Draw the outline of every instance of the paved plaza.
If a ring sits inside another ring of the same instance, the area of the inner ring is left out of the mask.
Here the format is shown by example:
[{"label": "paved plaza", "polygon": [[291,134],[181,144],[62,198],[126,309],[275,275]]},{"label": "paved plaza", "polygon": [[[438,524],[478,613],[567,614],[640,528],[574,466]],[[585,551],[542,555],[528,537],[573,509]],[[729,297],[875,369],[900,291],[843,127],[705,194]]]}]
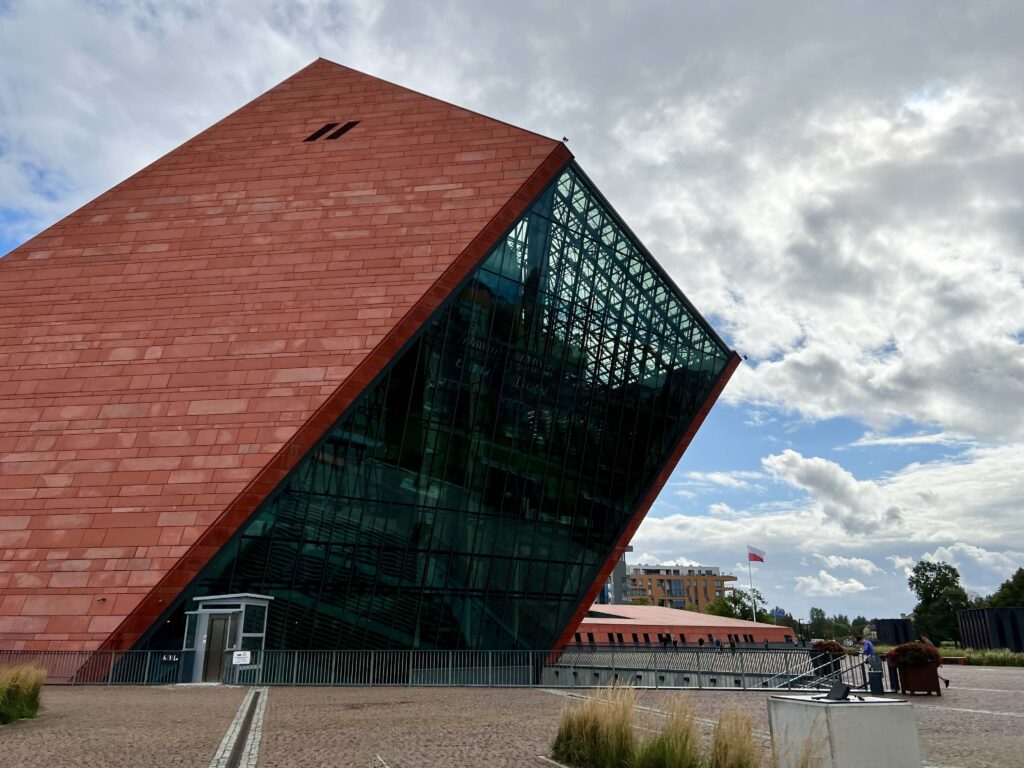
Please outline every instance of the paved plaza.
[{"label": "paved plaza", "polygon": [[[419,768],[423,766],[519,766],[539,768],[553,736],[561,708],[585,692],[536,689],[407,688],[269,688],[257,766],[355,766],[359,768]],[[38,719],[0,728],[0,765],[26,768],[62,766],[209,766],[245,695],[246,689],[221,686],[124,687],[50,687],[44,693],[45,710]],[[947,768],[1016,768],[1024,763],[1024,669],[944,667],[953,684],[941,698],[913,697],[924,759],[932,766]],[[651,727],[672,696],[687,695],[699,706],[702,730],[709,737],[714,719],[729,704],[739,704],[754,717],[757,738],[768,749],[765,693],[642,691],[639,726]]]}]

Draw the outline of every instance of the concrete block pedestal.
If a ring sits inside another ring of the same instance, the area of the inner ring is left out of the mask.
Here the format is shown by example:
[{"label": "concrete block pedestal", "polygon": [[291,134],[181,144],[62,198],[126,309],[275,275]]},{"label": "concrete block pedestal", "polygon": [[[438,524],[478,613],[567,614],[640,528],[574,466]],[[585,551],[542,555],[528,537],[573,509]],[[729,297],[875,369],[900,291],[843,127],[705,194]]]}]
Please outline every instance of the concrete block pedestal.
[{"label": "concrete block pedestal", "polygon": [[816,768],[864,768],[868,766],[891,768],[921,768],[921,763],[916,718],[910,702],[873,697],[843,701],[828,701],[817,695],[773,696],[768,699],[769,724],[778,768],[792,768],[798,765],[805,750],[809,750]]}]

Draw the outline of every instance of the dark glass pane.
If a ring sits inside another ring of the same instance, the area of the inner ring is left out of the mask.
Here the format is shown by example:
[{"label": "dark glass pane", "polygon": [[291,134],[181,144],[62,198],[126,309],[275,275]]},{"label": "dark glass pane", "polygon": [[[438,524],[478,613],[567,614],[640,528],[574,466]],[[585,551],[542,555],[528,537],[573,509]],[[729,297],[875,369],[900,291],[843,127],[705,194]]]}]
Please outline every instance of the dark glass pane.
[{"label": "dark glass pane", "polygon": [[264,618],[266,613],[266,608],[261,605],[254,605],[250,604],[245,607],[244,614],[243,633],[263,633]]},{"label": "dark glass pane", "polygon": [[657,474],[701,407],[728,358],[728,353],[578,171],[571,165],[539,198],[457,292],[423,327],[414,341],[369,388],[195,580],[186,596],[249,591],[274,596],[268,615],[266,648],[348,648],[547,649],[553,645]]}]

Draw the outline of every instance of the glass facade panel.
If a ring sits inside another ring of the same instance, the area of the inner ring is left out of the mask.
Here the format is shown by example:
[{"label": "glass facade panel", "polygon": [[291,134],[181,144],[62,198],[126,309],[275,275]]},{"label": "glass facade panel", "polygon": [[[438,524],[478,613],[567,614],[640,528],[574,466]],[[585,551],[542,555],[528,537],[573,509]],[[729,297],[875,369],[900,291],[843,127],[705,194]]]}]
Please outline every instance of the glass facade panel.
[{"label": "glass facade panel", "polygon": [[199,574],[184,596],[248,592],[271,595],[266,638],[267,649],[400,648],[480,649],[551,648],[656,476],[702,406],[730,355],[573,164],[544,191],[477,269],[230,541]]}]

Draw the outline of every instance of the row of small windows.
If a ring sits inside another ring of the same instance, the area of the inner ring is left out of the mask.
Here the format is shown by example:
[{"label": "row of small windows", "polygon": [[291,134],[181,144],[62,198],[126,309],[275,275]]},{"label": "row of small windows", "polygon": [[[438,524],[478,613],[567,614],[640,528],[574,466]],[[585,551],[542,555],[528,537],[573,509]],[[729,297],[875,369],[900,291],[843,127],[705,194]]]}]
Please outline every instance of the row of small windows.
[{"label": "row of small windows", "polygon": [[[632,639],[631,646],[649,646],[653,645],[674,646],[687,643],[686,635],[682,632],[675,636],[671,633],[656,633],[656,639],[652,644],[651,633],[629,633]],[[738,634],[726,633],[725,643],[753,643],[757,642],[752,634]],[[601,644],[626,646],[627,642],[625,638],[627,633],[610,633],[606,633],[607,640]],[[594,633],[590,632],[585,633],[576,632],[575,637],[575,643],[580,646],[584,645],[584,634],[586,638],[585,644],[593,646],[598,644]],[[715,643],[716,639],[713,633],[706,633],[706,641],[704,635],[691,635],[691,642],[701,646],[706,643]],[[791,638],[787,634],[785,641],[790,642]]]},{"label": "row of small windows", "polygon": [[[654,579],[653,582],[658,587],[669,587],[682,584],[686,584],[692,586],[703,583],[706,587],[707,581],[675,579]],[[634,578],[630,578],[630,584],[636,586],[646,583],[650,584],[653,579]],[[724,587],[724,581],[721,579],[715,579],[715,587]]]}]

